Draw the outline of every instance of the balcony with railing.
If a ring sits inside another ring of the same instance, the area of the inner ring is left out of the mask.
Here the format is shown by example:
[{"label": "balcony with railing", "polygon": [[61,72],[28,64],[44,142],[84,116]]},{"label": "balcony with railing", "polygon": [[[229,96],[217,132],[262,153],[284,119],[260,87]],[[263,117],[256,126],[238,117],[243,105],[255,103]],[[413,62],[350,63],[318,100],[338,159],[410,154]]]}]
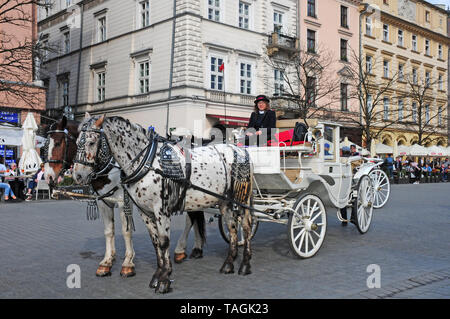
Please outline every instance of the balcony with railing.
[{"label": "balcony with railing", "polygon": [[299,49],[299,42],[297,38],[288,36],[277,32],[273,32],[269,36],[267,50],[268,48],[268,56],[272,56],[279,52],[284,52],[290,55],[296,53]]}]

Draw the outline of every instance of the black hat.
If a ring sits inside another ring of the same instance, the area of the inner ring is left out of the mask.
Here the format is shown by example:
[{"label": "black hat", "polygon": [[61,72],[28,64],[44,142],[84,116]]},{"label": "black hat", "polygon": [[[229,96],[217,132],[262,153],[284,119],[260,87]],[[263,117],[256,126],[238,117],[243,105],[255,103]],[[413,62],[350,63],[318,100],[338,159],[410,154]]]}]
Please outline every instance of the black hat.
[{"label": "black hat", "polygon": [[258,95],[255,99],[254,104],[255,102],[255,106],[259,101],[264,101],[268,103],[270,103],[270,100],[264,95]]}]

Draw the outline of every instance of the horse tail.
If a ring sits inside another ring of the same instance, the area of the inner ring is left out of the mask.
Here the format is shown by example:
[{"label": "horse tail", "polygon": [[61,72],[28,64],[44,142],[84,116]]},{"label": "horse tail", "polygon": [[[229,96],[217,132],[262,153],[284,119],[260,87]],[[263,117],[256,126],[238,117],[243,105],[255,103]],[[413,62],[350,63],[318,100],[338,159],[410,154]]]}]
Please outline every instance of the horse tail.
[{"label": "horse tail", "polygon": [[200,236],[202,241],[203,246],[206,242],[206,225],[205,221],[204,212],[202,211],[192,211],[187,213],[193,226],[196,222],[197,223]]}]

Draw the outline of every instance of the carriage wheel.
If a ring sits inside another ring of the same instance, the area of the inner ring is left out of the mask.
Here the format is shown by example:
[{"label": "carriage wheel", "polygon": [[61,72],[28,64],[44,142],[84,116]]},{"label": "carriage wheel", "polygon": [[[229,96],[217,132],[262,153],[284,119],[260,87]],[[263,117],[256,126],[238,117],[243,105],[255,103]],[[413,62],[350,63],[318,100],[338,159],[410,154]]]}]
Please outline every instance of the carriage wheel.
[{"label": "carriage wheel", "polygon": [[[228,243],[230,242],[230,235],[228,229],[228,227],[222,215],[221,214],[218,218],[219,231],[223,239]],[[238,246],[243,246],[245,241],[244,238],[244,234],[240,219],[239,217],[237,228],[238,244]],[[252,225],[250,241],[254,237],[258,228],[259,224],[259,222],[255,216],[252,216]]]},{"label": "carriage wheel", "polygon": [[327,222],[326,211],[322,201],[317,195],[307,194],[298,199],[293,208],[296,211],[290,215],[288,225],[288,232],[289,242],[292,249],[300,258],[309,258],[315,255],[320,248],[325,237]]},{"label": "carriage wheel", "polygon": [[373,203],[375,194],[373,184],[371,178],[367,175],[363,175],[358,182],[357,197],[354,201],[353,205],[352,218],[359,232],[363,234],[367,232],[370,226],[374,206]]},{"label": "carriage wheel", "polygon": [[375,193],[374,208],[380,208],[384,206],[389,199],[390,191],[390,183],[388,178],[386,174],[383,170],[379,169],[375,169],[370,172],[369,175],[372,179]]}]

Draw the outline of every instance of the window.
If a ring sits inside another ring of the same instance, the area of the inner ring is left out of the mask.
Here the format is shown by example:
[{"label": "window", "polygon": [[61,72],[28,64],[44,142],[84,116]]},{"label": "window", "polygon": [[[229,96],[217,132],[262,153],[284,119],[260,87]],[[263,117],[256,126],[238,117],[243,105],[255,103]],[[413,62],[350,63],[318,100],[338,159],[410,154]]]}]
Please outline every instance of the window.
[{"label": "window", "polygon": [[220,21],[220,0],[208,0],[208,19],[215,21]]},{"label": "window", "polygon": [[425,106],[425,125],[427,125],[429,123],[430,119],[430,106],[431,105],[427,104]]},{"label": "window", "polygon": [[398,80],[400,81],[404,81],[404,64],[399,63],[398,74]]},{"label": "window", "polygon": [[369,115],[369,117],[371,117],[370,115],[372,111],[373,104],[372,97],[373,96],[369,95],[367,97],[367,112]]},{"label": "window", "polygon": [[239,27],[245,29],[249,29],[250,13],[250,5],[246,3],[242,2],[239,2]]},{"label": "window", "polygon": [[66,54],[70,52],[70,33],[71,32],[67,31],[63,33],[63,53]]},{"label": "window", "polygon": [[366,17],[366,35],[371,36],[372,36],[372,21],[371,17]]},{"label": "window", "polygon": [[139,62],[138,67],[138,80],[139,92],[140,94],[144,94],[149,92],[149,83],[150,71],[149,73],[150,62],[148,61],[142,61],[144,62]]},{"label": "window", "polygon": [[383,24],[383,40],[387,42],[389,42],[389,26],[387,24]]},{"label": "window", "polygon": [[315,105],[316,91],[316,78],[314,77],[308,77],[310,76],[306,77],[306,86],[305,91],[306,103],[309,105]]},{"label": "window", "polygon": [[403,120],[403,100],[401,99],[399,99],[398,104],[398,120],[401,121]]},{"label": "window", "polygon": [[252,92],[252,65],[248,63],[240,63],[240,93],[243,94],[251,94]]},{"label": "window", "polygon": [[340,57],[341,61],[347,61],[347,47],[348,41],[344,39],[341,39],[340,42]]},{"label": "window", "polygon": [[274,79],[275,95],[281,95],[284,91],[284,72],[281,70],[275,69],[274,72]]},{"label": "window", "polygon": [[142,28],[148,26],[150,23],[150,19],[149,21],[150,15],[149,0],[144,0],[146,1],[140,1],[139,4],[139,9],[140,23],[140,27]]},{"label": "window", "polygon": [[210,58],[210,89],[215,90],[223,90],[223,83],[224,79],[223,74],[219,69],[223,62],[223,58],[214,57],[214,56]]},{"label": "window", "polygon": [[389,78],[389,61],[385,60],[383,62],[383,77],[385,78]]},{"label": "window", "polygon": [[425,72],[425,86],[428,87],[429,87],[430,83],[430,72],[426,71],[428,72]]},{"label": "window", "polygon": [[98,33],[98,42],[101,42],[106,41],[106,17],[104,16],[99,18],[98,19],[97,23]]},{"label": "window", "polygon": [[67,78],[65,78],[60,81],[61,97],[61,106],[65,106],[69,105],[69,79]]},{"label": "window", "polygon": [[417,74],[417,70],[418,69],[414,68],[412,70],[412,76],[413,84],[417,84],[418,78]]},{"label": "window", "polygon": [[417,35],[412,35],[412,49],[413,51],[417,51]]},{"label": "window", "polygon": [[104,72],[98,72],[97,75],[97,102],[104,101],[105,99],[105,77],[106,73]]},{"label": "window", "polygon": [[425,41],[425,53],[426,55],[430,55],[430,42],[427,38]]},{"label": "window", "polygon": [[438,88],[439,90],[443,90],[443,78],[442,74],[439,74],[438,79]]},{"label": "window", "polygon": [[383,99],[383,105],[384,109],[383,118],[385,120],[389,120],[389,98],[385,97]]},{"label": "window", "polygon": [[316,17],[316,9],[315,11],[316,1],[314,0],[308,0],[307,3],[307,16],[314,17]]},{"label": "window", "polygon": [[412,120],[415,124],[417,121],[417,104],[416,102],[412,102]]},{"label": "window", "polygon": [[348,8],[344,6],[341,6],[341,27],[348,28]]},{"label": "window", "polygon": [[283,23],[283,13],[276,11],[274,11],[273,19],[274,27],[274,31],[280,34],[282,33]]},{"label": "window", "polygon": [[341,110],[343,111],[347,111],[348,109],[348,84],[343,83],[342,82],[340,86],[341,104]]},{"label": "window", "polygon": [[315,53],[316,47],[316,32],[308,29],[307,32],[307,51],[313,53]]},{"label": "window", "polygon": [[440,44],[438,44],[438,57],[439,59],[443,59],[443,54],[442,45]]},{"label": "window", "polygon": [[389,5],[389,4],[388,0],[383,0],[383,4],[388,5]]},{"label": "window", "polygon": [[67,0],[65,1],[66,3],[66,7],[67,7],[71,6],[72,2],[72,0]]},{"label": "window", "polygon": [[443,107],[439,106],[438,111],[438,126],[442,126],[442,108]]},{"label": "window", "polygon": [[368,74],[372,74],[372,56],[367,55],[366,58],[366,71]]},{"label": "window", "polygon": [[399,29],[398,32],[398,44],[399,46],[403,46],[404,45],[403,38],[403,30]]},{"label": "window", "polygon": [[425,13],[425,20],[426,22],[430,22],[430,13],[431,12],[427,11]]}]

